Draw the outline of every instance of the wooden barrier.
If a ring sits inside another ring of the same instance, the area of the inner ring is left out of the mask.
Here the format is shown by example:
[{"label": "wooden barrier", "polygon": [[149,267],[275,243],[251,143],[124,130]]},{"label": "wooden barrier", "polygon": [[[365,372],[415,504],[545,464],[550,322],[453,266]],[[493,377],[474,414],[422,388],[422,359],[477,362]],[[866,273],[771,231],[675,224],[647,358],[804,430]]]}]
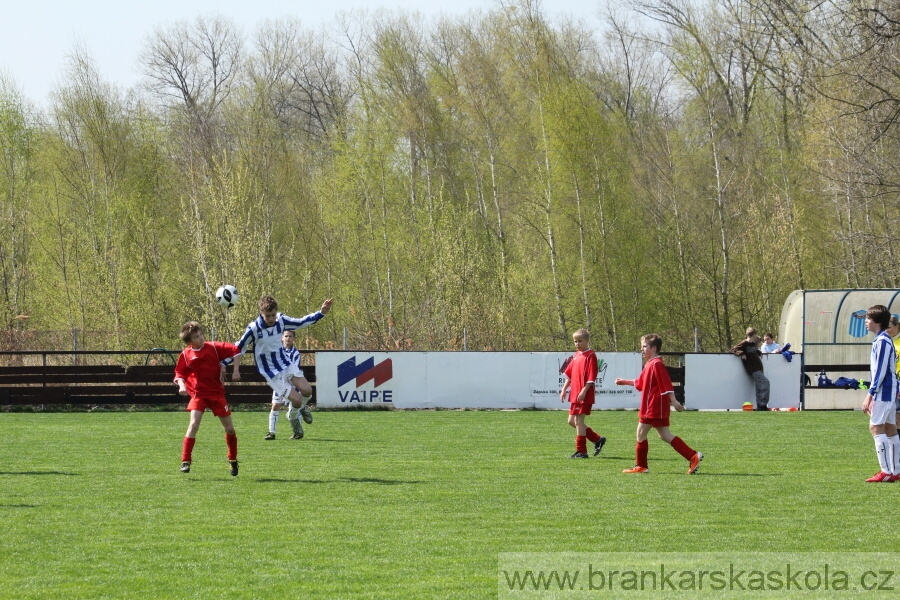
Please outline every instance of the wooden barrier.
[{"label": "wooden barrier", "polygon": [[[173,382],[174,368],[170,365],[125,366],[120,365],[47,365],[33,366],[0,367],[0,405],[117,404],[186,404],[187,398],[179,395]],[[240,367],[241,382],[230,382],[230,367],[225,384],[226,394],[229,404],[270,403],[272,391],[253,365]],[[315,399],[315,366],[304,366],[303,370],[308,381],[313,384],[313,403]]]}]

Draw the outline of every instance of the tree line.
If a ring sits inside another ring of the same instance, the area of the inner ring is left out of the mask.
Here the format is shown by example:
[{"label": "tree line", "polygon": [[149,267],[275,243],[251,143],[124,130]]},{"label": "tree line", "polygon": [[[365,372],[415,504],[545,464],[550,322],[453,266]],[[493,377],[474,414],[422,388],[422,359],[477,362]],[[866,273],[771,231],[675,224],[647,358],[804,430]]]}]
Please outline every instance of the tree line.
[{"label": "tree line", "polygon": [[[535,0],[500,1],[492,11],[428,20],[412,13],[343,14],[329,28],[307,29],[297,20],[270,21],[251,33],[222,17],[204,17],[149,32],[139,60],[143,81],[130,90],[106,82],[87,50],[76,47],[47,106],[39,109],[8,79],[0,79],[0,330],[101,330],[109,348],[177,347],[177,331],[184,320],[199,319],[221,339],[236,339],[263,294],[274,294],[287,314],[302,316],[333,295],[336,310],[297,340],[305,348],[341,347],[373,350],[567,350],[573,329],[589,327],[596,350],[635,350],[640,335],[654,330],[666,339],[666,350],[691,350],[698,330],[702,349],[716,352],[732,345],[748,325],[775,331],[784,300],[793,289],[899,286],[893,256],[897,244],[900,88],[897,64],[900,7],[880,0],[632,0],[578,20],[550,19]],[[213,292],[230,282],[242,293],[239,305],[226,311],[214,303]]]}]

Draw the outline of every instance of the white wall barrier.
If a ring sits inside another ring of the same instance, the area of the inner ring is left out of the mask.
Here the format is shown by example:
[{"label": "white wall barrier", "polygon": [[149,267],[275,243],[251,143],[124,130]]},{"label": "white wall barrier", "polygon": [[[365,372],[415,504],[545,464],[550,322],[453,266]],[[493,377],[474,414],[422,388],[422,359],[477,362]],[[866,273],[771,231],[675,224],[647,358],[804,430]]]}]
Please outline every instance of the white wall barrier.
[{"label": "white wall barrier", "polygon": [[[404,408],[569,408],[558,398],[561,385],[560,365],[572,353],[483,352],[317,352],[316,357],[317,405],[328,408],[380,404]],[[638,397],[632,388],[618,387],[613,384],[616,377],[634,377],[640,372],[640,356],[636,353],[602,353],[598,362],[600,369],[597,388],[598,408],[637,407]]]},{"label": "white wall barrier", "polygon": [[[691,409],[740,409],[744,402],[752,402],[755,406],[755,391],[752,379],[747,375],[739,358],[731,354],[686,354],[685,359],[685,403]],[[799,407],[801,386],[801,356],[795,355],[790,363],[780,354],[762,355],[764,371],[770,382],[770,408],[782,408]]]},{"label": "white wall barrier", "polygon": [[[316,352],[317,405],[326,408],[351,407],[358,405],[383,405],[401,408],[521,408],[568,409],[568,403],[561,403],[558,395],[563,381],[558,369],[571,352]],[[744,401],[753,401],[753,387],[738,358],[732,355],[687,355],[685,392],[687,407],[707,409],[740,408]],[[614,385],[615,378],[633,379],[640,373],[642,362],[639,352],[623,353],[599,353],[598,358],[599,373],[596,384],[596,409],[636,409],[640,398],[634,388]],[[764,356],[767,374],[772,384],[770,407],[798,406],[799,402],[800,376],[800,357],[790,364],[780,355]]]}]

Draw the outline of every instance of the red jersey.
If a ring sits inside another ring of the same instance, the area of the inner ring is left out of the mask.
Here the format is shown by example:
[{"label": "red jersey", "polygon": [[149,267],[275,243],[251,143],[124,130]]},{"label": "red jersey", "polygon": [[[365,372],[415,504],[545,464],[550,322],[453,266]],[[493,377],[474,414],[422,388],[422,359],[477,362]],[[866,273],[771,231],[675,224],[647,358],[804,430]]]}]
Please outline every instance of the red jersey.
[{"label": "red jersey", "polygon": [[675,392],[667,370],[660,357],[654,357],[645,364],[640,375],[635,381],[635,388],[641,392],[639,412],[639,419],[669,419],[671,406],[669,398],[664,395],[670,392]]},{"label": "red jersey", "polygon": [[[587,350],[583,352],[576,352],[571,361],[566,367],[564,373],[569,378],[571,383],[570,392],[570,403],[575,403],[579,394],[587,382],[595,382],[598,372],[598,366],[596,353],[592,350]],[[590,385],[585,395],[584,404],[593,404],[595,397],[594,385]]]},{"label": "red jersey", "polygon": [[239,350],[236,345],[224,342],[206,342],[196,351],[192,346],[188,346],[180,355],[175,368],[175,379],[183,379],[188,392],[191,398],[216,399],[225,401],[225,390],[220,378],[221,368],[221,360],[232,357],[238,354]]}]

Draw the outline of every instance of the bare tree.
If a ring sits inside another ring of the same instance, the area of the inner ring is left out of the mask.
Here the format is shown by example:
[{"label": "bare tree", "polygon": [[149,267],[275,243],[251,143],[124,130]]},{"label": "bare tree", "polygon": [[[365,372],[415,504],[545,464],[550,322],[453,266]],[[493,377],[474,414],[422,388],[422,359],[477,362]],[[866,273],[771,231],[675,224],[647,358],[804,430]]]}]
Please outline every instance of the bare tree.
[{"label": "bare tree", "polygon": [[149,88],[167,108],[175,109],[187,116],[195,132],[202,136],[208,147],[212,147],[214,140],[213,126],[217,112],[238,84],[243,52],[243,35],[233,23],[221,17],[207,18],[200,16],[192,23],[180,22],[168,29],[158,28],[147,39],[139,60]]},{"label": "bare tree", "polygon": [[327,46],[324,33],[304,30],[296,19],[267,22],[257,31],[254,40],[256,51],[250,62],[250,75],[254,85],[266,100],[271,111],[287,130],[297,128],[313,139],[322,140],[344,124],[354,92],[342,65],[342,58],[338,52]]}]

